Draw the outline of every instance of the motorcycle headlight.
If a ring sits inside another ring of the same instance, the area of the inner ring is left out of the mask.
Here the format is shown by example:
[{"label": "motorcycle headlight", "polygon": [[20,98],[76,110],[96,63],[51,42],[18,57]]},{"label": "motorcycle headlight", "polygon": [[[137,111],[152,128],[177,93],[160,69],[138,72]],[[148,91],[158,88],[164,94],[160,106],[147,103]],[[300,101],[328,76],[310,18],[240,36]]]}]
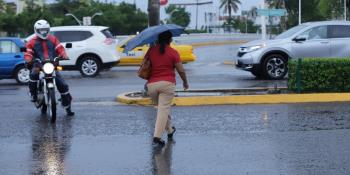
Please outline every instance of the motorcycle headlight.
[{"label": "motorcycle headlight", "polygon": [[44,67],[42,68],[45,74],[52,74],[55,68],[53,64],[51,63],[46,63],[42,66]]},{"label": "motorcycle headlight", "polygon": [[245,52],[246,53],[255,51],[260,49],[266,46],[266,44],[260,44],[262,45],[258,45],[246,47],[242,47],[240,48],[240,52]]}]

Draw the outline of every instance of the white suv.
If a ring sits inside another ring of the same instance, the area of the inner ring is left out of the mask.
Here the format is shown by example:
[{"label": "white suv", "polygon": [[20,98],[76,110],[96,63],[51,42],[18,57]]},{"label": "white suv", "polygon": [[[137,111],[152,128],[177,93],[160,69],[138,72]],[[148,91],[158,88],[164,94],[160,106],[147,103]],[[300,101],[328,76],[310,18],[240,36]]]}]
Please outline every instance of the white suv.
[{"label": "white suv", "polygon": [[[52,35],[56,36],[64,47],[70,60],[61,61],[59,65],[63,66],[64,70],[79,70],[83,77],[93,77],[97,75],[102,69],[106,69],[110,68],[114,66],[119,63],[120,58],[119,54],[116,49],[117,41],[108,29],[108,27],[98,26],[62,26],[58,27],[51,27],[50,30]],[[25,39],[28,41],[29,38],[33,37],[33,35]]]}]

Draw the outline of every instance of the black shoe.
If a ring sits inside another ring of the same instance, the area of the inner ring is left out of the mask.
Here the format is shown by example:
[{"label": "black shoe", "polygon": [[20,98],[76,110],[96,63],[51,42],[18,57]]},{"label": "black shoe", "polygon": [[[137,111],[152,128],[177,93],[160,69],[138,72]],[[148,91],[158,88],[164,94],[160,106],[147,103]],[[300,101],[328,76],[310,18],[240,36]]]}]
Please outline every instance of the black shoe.
[{"label": "black shoe", "polygon": [[174,133],[176,132],[176,128],[175,127],[171,127],[173,128],[173,132],[167,135],[168,136],[168,140],[172,140],[173,138]]},{"label": "black shoe", "polygon": [[31,102],[37,102],[38,99],[36,98],[38,98],[37,95],[32,95],[31,98]]},{"label": "black shoe", "polygon": [[165,143],[162,139],[155,137],[153,139],[153,145],[156,147],[162,147],[166,144]]},{"label": "black shoe", "polygon": [[75,114],[75,113],[71,111],[71,107],[70,107],[66,109],[67,116],[74,116]]}]

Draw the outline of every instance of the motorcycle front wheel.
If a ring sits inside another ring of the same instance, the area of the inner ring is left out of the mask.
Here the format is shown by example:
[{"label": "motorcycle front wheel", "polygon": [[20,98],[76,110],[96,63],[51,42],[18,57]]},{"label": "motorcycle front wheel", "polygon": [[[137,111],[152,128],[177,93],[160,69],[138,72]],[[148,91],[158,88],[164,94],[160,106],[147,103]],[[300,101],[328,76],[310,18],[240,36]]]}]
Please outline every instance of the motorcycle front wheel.
[{"label": "motorcycle front wheel", "polygon": [[55,123],[56,119],[56,109],[57,111],[56,106],[57,104],[56,103],[55,90],[53,89],[49,89],[48,92],[48,101],[47,108],[49,111],[49,115],[51,118],[51,123]]}]

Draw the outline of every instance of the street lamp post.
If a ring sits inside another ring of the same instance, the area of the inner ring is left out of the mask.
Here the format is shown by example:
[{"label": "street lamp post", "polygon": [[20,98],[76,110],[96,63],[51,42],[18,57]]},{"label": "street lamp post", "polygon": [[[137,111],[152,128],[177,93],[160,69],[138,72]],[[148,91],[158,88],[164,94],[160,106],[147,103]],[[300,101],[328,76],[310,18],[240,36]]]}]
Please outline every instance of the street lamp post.
[{"label": "street lamp post", "polygon": [[100,16],[104,14],[102,12],[98,12],[92,15],[94,16],[91,17],[91,21],[95,16]]},{"label": "street lamp post", "polygon": [[[92,19],[96,16],[100,16],[104,14],[101,12],[96,12],[98,13],[94,13],[91,18],[90,16],[83,17],[83,21],[84,25],[91,25],[91,23]],[[66,13],[68,14],[65,14],[65,16],[72,16],[77,22],[80,26],[82,25],[81,22],[77,17],[70,13]]]},{"label": "street lamp post", "polygon": [[71,16],[77,21],[80,26],[82,25],[80,20],[73,15],[74,14],[68,13],[64,15],[67,16]]},{"label": "street lamp post", "polygon": [[[97,12],[93,14],[91,18],[90,18],[88,23],[90,23],[87,25],[91,25],[92,23],[92,19],[96,16],[100,16],[104,14],[101,12]],[[84,16],[84,18],[85,18],[85,17]]]}]

